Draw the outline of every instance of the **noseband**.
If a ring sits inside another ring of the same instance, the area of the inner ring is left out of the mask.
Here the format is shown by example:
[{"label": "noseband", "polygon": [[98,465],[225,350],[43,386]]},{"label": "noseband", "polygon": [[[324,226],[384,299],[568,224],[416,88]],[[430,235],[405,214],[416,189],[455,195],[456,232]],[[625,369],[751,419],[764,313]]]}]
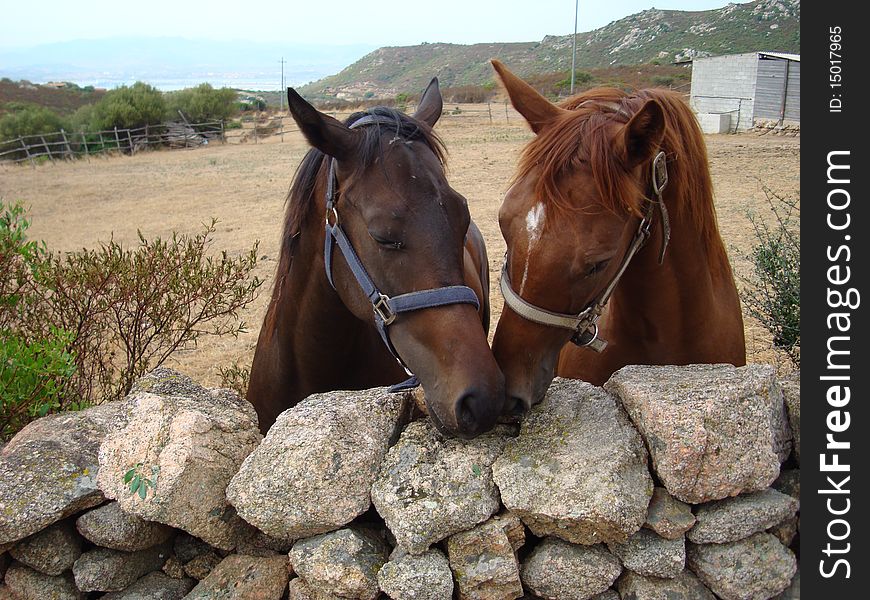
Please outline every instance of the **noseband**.
[{"label": "noseband", "polygon": [[522,318],[539,324],[574,331],[570,341],[579,347],[588,347],[597,352],[601,352],[607,347],[607,342],[599,337],[598,321],[612,294],[633,258],[645,244],[651,235],[651,228],[656,206],[660,211],[663,236],[658,263],[662,264],[670,235],[670,226],[667,209],[662,198],[662,193],[668,182],[665,152],[658,152],[652,163],[652,190],[656,199],[651,201],[623,258],[618,270],[604,291],[589,303],[579,314],[573,315],[552,312],[533,305],[521,298],[513,289],[510,282],[506,255],[501,275],[500,288],[506,304]]},{"label": "noseband", "polygon": [[[326,197],[326,230],[324,254],[326,276],[331,286],[335,289],[332,271],[332,261],[333,249],[337,245],[350,269],[363,292],[372,304],[375,325],[387,348],[411,378],[392,387],[391,392],[412,388],[419,385],[417,378],[410,370],[393,345],[389,335],[388,328],[401,314],[418,310],[454,304],[472,304],[477,311],[481,305],[473,289],[463,285],[435,288],[401,294],[391,297],[381,292],[370,277],[339,222],[336,192],[338,185],[335,159],[329,156],[329,164]],[[369,114],[362,117],[349,126],[351,129],[371,124],[395,125],[395,120],[387,117]]]}]

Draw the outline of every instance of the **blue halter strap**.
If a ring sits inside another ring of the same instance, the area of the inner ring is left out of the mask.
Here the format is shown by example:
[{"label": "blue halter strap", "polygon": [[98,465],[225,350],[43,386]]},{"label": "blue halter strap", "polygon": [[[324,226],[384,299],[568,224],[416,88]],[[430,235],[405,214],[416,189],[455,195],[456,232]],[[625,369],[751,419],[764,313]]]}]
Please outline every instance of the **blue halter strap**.
[{"label": "blue halter strap", "polygon": [[[476,310],[481,306],[477,297],[472,289],[464,285],[443,287],[411,292],[389,297],[381,292],[370,277],[347,236],[340,225],[336,201],[337,176],[334,158],[329,157],[328,175],[326,197],[326,229],[324,253],[326,275],[331,286],[335,289],[332,271],[332,258],[335,245],[339,249],[363,292],[372,304],[375,326],[389,351],[411,378],[394,386],[389,390],[396,391],[411,389],[418,386],[419,382],[403,360],[393,345],[389,335],[388,328],[401,314],[418,310],[454,304],[472,304]],[[391,118],[375,115],[365,115],[348,127],[353,128],[373,124],[395,125],[395,121]]]}]

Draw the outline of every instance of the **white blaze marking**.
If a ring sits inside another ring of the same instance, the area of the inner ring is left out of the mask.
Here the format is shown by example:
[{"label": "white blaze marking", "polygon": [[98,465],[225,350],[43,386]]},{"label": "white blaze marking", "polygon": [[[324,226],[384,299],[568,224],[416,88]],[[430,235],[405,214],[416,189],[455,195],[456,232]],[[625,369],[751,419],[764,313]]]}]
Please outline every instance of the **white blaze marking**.
[{"label": "white blaze marking", "polygon": [[522,294],[527,279],[530,259],[534,247],[540,239],[545,219],[545,207],[543,203],[537,203],[529,212],[526,217],[526,224],[528,236],[528,247],[523,276],[521,282],[519,293]]}]

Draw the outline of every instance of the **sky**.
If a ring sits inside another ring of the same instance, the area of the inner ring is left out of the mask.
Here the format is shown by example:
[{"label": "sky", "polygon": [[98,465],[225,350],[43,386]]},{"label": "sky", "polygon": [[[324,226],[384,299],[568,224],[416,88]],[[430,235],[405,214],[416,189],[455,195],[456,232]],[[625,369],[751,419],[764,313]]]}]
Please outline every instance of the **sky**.
[{"label": "sky", "polygon": [[[406,0],[402,2],[359,0],[295,1],[291,0],[211,1],[148,0],[140,2],[117,0],[38,0],[30,2],[4,0],[0,22],[0,48],[23,48],[55,42],[125,36],[179,37],[227,41],[255,41],[339,45],[345,44],[412,45],[427,42],[461,43],[535,41],[549,34],[560,35],[571,34],[574,25],[575,0],[524,0],[520,2],[505,0]],[[639,11],[650,8],[698,11],[726,6],[725,0],[579,0],[578,31],[589,31]]]}]

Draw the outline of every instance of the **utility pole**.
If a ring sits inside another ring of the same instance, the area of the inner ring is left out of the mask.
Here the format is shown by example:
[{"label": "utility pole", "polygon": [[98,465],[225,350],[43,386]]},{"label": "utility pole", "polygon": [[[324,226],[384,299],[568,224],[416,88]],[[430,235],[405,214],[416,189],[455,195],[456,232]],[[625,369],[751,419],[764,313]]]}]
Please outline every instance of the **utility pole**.
[{"label": "utility pole", "polygon": [[280,61],[281,67],[281,85],[279,93],[280,100],[281,112],[283,112],[284,108],[283,100],[286,92],[285,86],[284,75],[284,65],[286,62],[282,56]]},{"label": "utility pole", "polygon": [[577,39],[577,30],[578,16],[579,0],[575,0],[575,13],[574,30],[573,39],[572,60],[570,86],[570,94],[574,95],[575,77],[576,51]]}]

